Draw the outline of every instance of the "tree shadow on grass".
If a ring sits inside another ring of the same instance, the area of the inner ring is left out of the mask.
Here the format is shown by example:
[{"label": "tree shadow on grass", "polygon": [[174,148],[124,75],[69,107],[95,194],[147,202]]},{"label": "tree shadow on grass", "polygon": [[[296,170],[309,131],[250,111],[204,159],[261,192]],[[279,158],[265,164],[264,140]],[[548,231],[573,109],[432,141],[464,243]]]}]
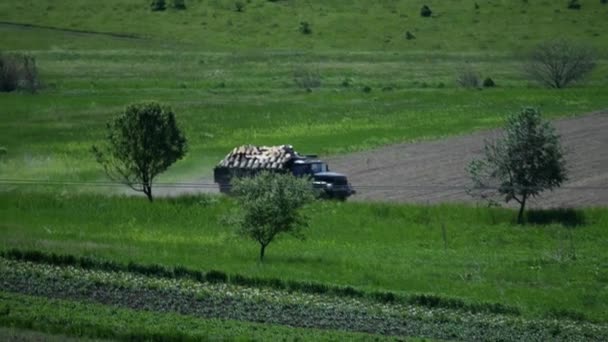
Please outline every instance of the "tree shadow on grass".
[{"label": "tree shadow on grass", "polygon": [[534,224],[542,225],[555,224],[560,224],[566,227],[570,227],[572,228],[582,226],[586,224],[586,219],[583,211],[570,208],[559,208],[555,209],[529,210],[526,216],[528,224]]}]

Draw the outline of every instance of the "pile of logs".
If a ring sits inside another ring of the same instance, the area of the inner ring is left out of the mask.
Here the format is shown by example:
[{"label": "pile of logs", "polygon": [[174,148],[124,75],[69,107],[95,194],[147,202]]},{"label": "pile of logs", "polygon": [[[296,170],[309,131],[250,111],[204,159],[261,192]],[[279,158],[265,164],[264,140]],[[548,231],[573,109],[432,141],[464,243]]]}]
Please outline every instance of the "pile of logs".
[{"label": "pile of logs", "polygon": [[291,145],[269,146],[264,146],[245,145],[234,148],[218,165],[218,167],[249,169],[285,169],[290,161],[298,156]]}]

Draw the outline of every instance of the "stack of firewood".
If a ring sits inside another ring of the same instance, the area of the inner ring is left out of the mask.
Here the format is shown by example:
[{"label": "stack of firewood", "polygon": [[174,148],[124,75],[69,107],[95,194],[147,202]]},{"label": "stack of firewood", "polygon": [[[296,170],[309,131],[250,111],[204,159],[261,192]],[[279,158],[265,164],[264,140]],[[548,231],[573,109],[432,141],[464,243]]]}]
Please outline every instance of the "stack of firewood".
[{"label": "stack of firewood", "polygon": [[298,155],[293,149],[292,145],[268,146],[243,145],[235,148],[217,165],[220,167],[250,169],[284,169],[289,161],[290,161]]}]

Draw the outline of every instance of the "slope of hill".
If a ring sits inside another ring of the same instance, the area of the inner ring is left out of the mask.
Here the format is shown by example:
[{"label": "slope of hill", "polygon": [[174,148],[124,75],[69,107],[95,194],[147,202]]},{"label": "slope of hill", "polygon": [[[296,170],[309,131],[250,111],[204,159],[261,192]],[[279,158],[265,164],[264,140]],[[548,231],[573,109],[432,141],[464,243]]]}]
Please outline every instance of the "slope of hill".
[{"label": "slope of hill", "polygon": [[[139,0],[132,1],[110,0],[105,1],[83,0],[77,2],[65,0],[26,0],[22,1],[3,1],[0,5],[0,22],[38,25],[64,29],[111,33],[185,43],[192,49],[236,51],[246,49],[300,49],[360,51],[383,50],[450,52],[462,52],[483,51],[487,53],[518,51],[548,37],[563,37],[586,41],[597,47],[605,46],[608,41],[607,27],[608,6],[597,1],[584,1],[580,10],[569,10],[565,1],[468,0],[450,1],[433,0],[421,1],[402,1],[388,0],[378,1],[356,0],[351,1],[333,0],[321,1],[269,0],[186,0],[186,10],[171,9],[171,0],[167,10],[154,12],[150,10],[149,1]],[[422,17],[419,10],[423,4],[429,5],[433,12],[431,17]],[[310,34],[302,34],[300,30],[303,22],[309,23]],[[416,39],[405,39],[408,30]],[[237,3],[242,5],[242,11],[237,11]]]}]

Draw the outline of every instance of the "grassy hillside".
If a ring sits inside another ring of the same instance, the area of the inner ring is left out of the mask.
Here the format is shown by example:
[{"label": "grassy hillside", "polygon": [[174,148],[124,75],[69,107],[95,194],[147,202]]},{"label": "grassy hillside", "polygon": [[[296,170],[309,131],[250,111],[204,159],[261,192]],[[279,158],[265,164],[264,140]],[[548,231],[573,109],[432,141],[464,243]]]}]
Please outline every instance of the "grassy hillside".
[{"label": "grassy hillside", "polygon": [[[22,1],[3,1],[0,5],[0,21],[33,24],[60,28],[133,35],[160,41],[186,43],[186,49],[238,51],[249,49],[368,51],[389,51],[482,52],[488,53],[517,51],[547,37],[568,37],[586,41],[598,47],[605,46],[608,38],[606,34],[608,6],[596,1],[582,1],[582,10],[567,10],[566,1],[476,0],[444,1],[440,0],[410,1],[383,0],[379,1],[355,0],[346,2],[341,0],[309,1],[285,0],[272,1],[264,0],[186,0],[187,10],[168,9],[162,12],[151,12],[148,1],[140,0],[74,1],[60,0],[26,0]],[[422,4],[428,4],[433,11],[432,17],[424,18],[419,15]],[[309,22],[313,33],[305,36],[298,31],[302,21]],[[35,49],[40,48],[21,40],[20,47]],[[242,13],[235,10],[237,1],[245,5]],[[417,39],[405,40],[406,31],[413,33]]]},{"label": "grassy hillside", "polygon": [[[38,94],[0,93],[0,146],[8,151],[0,160],[0,178],[27,178],[60,180],[92,180],[104,178],[89,152],[91,146],[102,139],[105,122],[130,102],[152,99],[173,104],[190,141],[190,155],[163,176],[165,180],[208,178],[212,165],[237,144],[292,144],[300,151],[325,155],[366,149],[390,143],[440,137],[500,125],[504,116],[526,106],[539,106],[548,118],[608,108],[605,90],[608,79],[606,20],[608,6],[586,1],[581,10],[567,10],[565,5],[551,2],[477,1],[479,10],[469,1],[428,1],[435,14],[430,19],[419,16],[420,3],[389,1],[246,1],[244,12],[235,11],[235,1],[186,1],[188,9],[151,12],[147,1],[36,1],[0,2],[0,49],[27,52],[36,57],[44,87]],[[585,84],[561,91],[541,89],[522,76],[522,53],[538,41],[567,36],[597,48],[600,57],[598,67]],[[455,80],[460,70],[467,66],[494,80],[499,87],[481,91],[459,89]],[[310,93],[296,83],[295,73],[309,74],[321,84]],[[312,34],[306,35],[298,31],[301,20],[312,24]],[[405,40],[405,31],[411,31],[417,39]]]},{"label": "grassy hillside", "polygon": [[[368,149],[397,142],[436,138],[501,126],[505,116],[525,106],[539,107],[548,119],[608,109],[608,7],[595,0],[581,0],[581,10],[567,10],[566,1],[476,0],[375,1],[361,0],[186,0],[187,10],[150,11],[149,0],[10,0],[0,1],[0,53],[27,53],[35,57],[43,86],[35,95],[23,92],[0,93],[0,179],[17,179],[89,181],[106,179],[89,150],[103,139],[105,123],[129,103],[153,99],[172,105],[189,140],[189,155],[160,177],[165,181],[201,180],[210,176],[213,165],[237,144],[292,144],[299,152],[327,155]],[[398,294],[435,294],[454,303],[498,303],[521,309],[523,319],[542,317],[545,331],[576,325],[567,319],[598,321],[604,331],[608,316],[606,233],[608,218],[606,209],[588,209],[577,213],[576,222],[543,222],[523,227],[513,224],[513,211],[455,206],[421,207],[324,202],[307,209],[313,218],[306,242],[286,237],[269,246],[265,264],[257,263],[257,246],[234,235],[222,220],[234,204],[225,197],[162,198],[151,204],[140,198],[108,196],[107,189],[86,188],[86,194],[72,188],[10,186],[0,183],[0,249],[21,248],[99,257],[123,263],[134,262],[224,271],[245,276],[352,286],[363,291],[393,291]],[[77,296],[64,300],[0,293],[0,324],[27,330],[0,330],[0,337],[29,338],[31,329],[47,333],[96,338],[159,337],[186,338],[257,338],[367,339],[373,336],[229,321],[201,320],[175,313],[147,312],[76,302]],[[582,83],[559,91],[541,88],[521,73],[527,51],[540,41],[564,37],[597,49],[597,69]],[[496,88],[462,89],[456,83],[457,75],[467,67],[496,82]],[[416,321],[426,328],[431,321],[460,333],[469,316],[457,313],[451,326],[442,312]],[[20,273],[10,285],[23,292],[30,289],[27,273]],[[65,285],[78,291],[96,284],[63,279]],[[518,327],[493,315],[487,319],[508,329]],[[424,2],[434,11],[430,18],[422,18],[419,13]],[[492,330],[483,316],[478,331]],[[301,33],[301,22],[309,23],[310,34]],[[303,74],[316,84],[301,84]],[[526,329],[537,332],[534,321]],[[415,38],[406,40],[408,30]]]}]

